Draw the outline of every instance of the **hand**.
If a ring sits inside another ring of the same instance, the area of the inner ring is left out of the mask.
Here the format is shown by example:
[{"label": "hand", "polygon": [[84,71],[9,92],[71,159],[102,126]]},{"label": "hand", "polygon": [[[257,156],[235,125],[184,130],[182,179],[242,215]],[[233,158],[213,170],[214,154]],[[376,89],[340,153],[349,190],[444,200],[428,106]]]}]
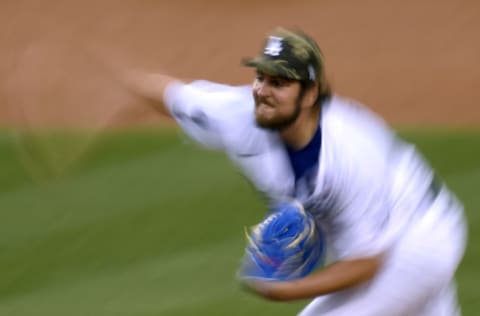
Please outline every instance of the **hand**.
[{"label": "hand", "polygon": [[251,278],[248,278],[240,280],[242,287],[246,290],[260,296],[273,301],[285,301],[290,300],[290,292],[291,282],[285,281],[274,281]]}]

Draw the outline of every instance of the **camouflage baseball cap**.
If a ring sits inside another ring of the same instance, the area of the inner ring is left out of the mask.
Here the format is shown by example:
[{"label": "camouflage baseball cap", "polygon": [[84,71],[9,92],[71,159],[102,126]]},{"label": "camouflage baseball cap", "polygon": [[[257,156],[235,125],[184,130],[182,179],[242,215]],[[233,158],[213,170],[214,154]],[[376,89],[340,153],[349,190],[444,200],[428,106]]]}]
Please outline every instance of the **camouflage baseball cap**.
[{"label": "camouflage baseball cap", "polygon": [[262,52],[257,58],[243,60],[242,65],[250,67],[254,67],[263,72],[270,75],[297,80],[306,81],[314,81],[319,80],[323,71],[322,55],[320,50],[315,41],[301,31],[291,31],[281,28],[276,28],[267,38]]}]

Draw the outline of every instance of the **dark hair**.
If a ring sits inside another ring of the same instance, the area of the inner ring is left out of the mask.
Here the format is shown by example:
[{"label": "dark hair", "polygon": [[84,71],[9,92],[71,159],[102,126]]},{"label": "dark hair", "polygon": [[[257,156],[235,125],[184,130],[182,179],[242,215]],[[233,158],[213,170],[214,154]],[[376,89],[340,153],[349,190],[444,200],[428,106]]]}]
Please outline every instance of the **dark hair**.
[{"label": "dark hair", "polygon": [[318,95],[316,100],[315,103],[316,104],[321,107],[324,102],[331,98],[332,94],[331,86],[324,76],[321,77],[319,81],[308,81],[303,80],[299,81],[301,86],[300,95],[303,99],[303,97],[307,90],[313,86],[315,82],[317,82],[318,86]]},{"label": "dark hair", "polygon": [[317,98],[315,102],[318,106],[322,106],[324,102],[331,98],[332,94],[331,86],[326,77],[323,59],[323,53],[315,40],[304,32],[300,30],[294,31],[301,37],[309,43],[311,48],[310,54],[315,56],[311,59],[315,62],[315,66],[318,70],[318,76],[315,81],[307,80],[300,80],[301,88],[301,92],[302,98],[305,93],[307,89],[314,85],[314,82],[317,82],[318,86],[318,94]]}]

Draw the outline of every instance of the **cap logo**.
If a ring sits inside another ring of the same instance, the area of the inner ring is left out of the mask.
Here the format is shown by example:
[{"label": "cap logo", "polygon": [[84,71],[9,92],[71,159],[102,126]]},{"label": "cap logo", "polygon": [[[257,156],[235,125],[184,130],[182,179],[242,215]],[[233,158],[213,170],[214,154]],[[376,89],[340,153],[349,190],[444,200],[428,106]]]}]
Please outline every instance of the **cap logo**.
[{"label": "cap logo", "polygon": [[274,56],[279,56],[283,49],[283,47],[282,42],[283,38],[274,36],[269,36],[269,38],[266,46],[264,52],[265,55]]}]

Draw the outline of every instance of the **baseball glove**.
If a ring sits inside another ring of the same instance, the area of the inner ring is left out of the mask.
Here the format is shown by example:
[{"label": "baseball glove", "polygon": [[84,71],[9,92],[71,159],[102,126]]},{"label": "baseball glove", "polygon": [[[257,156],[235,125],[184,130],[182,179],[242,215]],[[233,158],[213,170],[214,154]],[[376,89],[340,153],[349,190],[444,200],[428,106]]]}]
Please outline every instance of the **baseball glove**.
[{"label": "baseball glove", "polygon": [[263,220],[246,233],[247,237],[247,244],[239,275],[240,279],[255,278],[273,280],[289,280],[304,277],[316,268],[322,260],[324,252],[324,242],[323,237],[311,214],[305,211],[301,204],[295,202],[281,204],[271,210]]}]

